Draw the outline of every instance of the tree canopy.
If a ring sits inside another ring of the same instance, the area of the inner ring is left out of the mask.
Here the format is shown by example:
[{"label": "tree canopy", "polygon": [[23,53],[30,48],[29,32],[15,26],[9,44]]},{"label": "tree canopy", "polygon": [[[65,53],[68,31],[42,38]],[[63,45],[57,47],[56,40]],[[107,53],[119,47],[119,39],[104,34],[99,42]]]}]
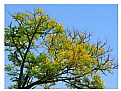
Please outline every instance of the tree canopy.
[{"label": "tree canopy", "polygon": [[107,42],[102,43],[104,42],[99,41],[94,44],[91,44],[90,39],[92,35],[91,33],[81,32],[73,30],[65,30],[64,25],[60,24],[54,19],[45,14],[44,13],[42,8],[37,8],[33,13],[28,11],[24,13],[19,13],[13,14],[9,13],[13,19],[17,24],[10,23],[8,27],[5,28],[5,35],[4,33],[5,41],[4,40],[5,47],[5,51],[9,51],[8,57],[8,61],[12,62],[10,63],[12,64],[6,64],[5,66],[5,70],[7,73],[11,78],[10,80],[14,83],[9,86],[9,88],[22,89],[29,89],[36,88],[36,86],[41,86],[45,88],[49,88],[54,85],[56,85],[56,83],[60,81],[66,83],[67,87],[70,88],[82,89],[87,88],[91,89],[94,88],[105,88],[104,84],[104,80],[102,79],[100,75],[102,74],[107,75],[105,74],[111,73],[112,69],[116,68],[118,66],[114,64],[114,59],[111,59],[110,54],[111,50],[110,47],[105,47],[107,46]]}]

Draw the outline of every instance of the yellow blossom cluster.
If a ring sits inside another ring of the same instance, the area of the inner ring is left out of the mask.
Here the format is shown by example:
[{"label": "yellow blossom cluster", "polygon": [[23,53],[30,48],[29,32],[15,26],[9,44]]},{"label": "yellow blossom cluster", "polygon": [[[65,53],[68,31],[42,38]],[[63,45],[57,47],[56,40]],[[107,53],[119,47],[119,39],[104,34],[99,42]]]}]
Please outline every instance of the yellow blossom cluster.
[{"label": "yellow blossom cluster", "polygon": [[61,24],[57,24],[56,29],[58,30],[62,30],[63,32],[64,28]]},{"label": "yellow blossom cluster", "polygon": [[30,14],[30,13],[26,11],[25,16],[29,16]]},{"label": "yellow blossom cluster", "polygon": [[34,13],[37,14],[42,12],[44,10],[41,8],[39,8],[35,10]]},{"label": "yellow blossom cluster", "polygon": [[44,22],[43,24],[43,28],[48,29],[50,29],[56,27],[56,20],[53,19],[47,22]]},{"label": "yellow blossom cluster", "polygon": [[101,74],[99,72],[95,72],[93,78],[92,79],[94,80],[94,84],[96,84],[98,88],[104,88],[104,80],[102,79],[101,78],[99,74]]},{"label": "yellow blossom cluster", "polygon": [[53,18],[51,21],[50,19],[50,24],[53,26],[55,26],[56,22],[55,18],[54,20]]},{"label": "yellow blossom cluster", "polygon": [[47,15],[43,14],[42,13],[40,17],[42,17],[40,18],[44,20],[48,20],[49,17]]},{"label": "yellow blossom cluster", "polygon": [[[43,9],[41,8],[39,8],[35,10],[33,15],[32,13],[27,11],[24,13],[19,13],[14,15],[14,18],[22,22],[23,21],[25,21],[25,23],[27,26],[30,25],[35,25],[39,23],[42,25],[41,28],[41,30],[39,26],[38,30],[44,31],[44,30],[53,29],[54,32],[59,33],[60,32],[61,34],[64,29],[63,25],[57,23],[55,19],[49,19],[51,18],[47,15],[43,13]],[[37,31],[39,32],[41,31]]]},{"label": "yellow blossom cluster", "polygon": [[[70,64],[68,63],[75,65],[75,70],[80,70],[78,69],[82,68],[80,69],[84,71],[87,70],[87,72],[91,72],[90,65],[90,63],[95,62],[93,61],[97,59],[96,58],[92,56],[90,55],[92,54],[89,54],[90,49],[91,51],[91,47],[89,43],[89,42],[82,43],[78,44],[76,43],[72,43],[72,41],[70,39],[66,38],[64,33],[60,35],[58,35],[54,34],[56,35],[49,34],[47,38],[46,37],[46,42],[48,42],[49,47],[50,45],[49,52],[52,57],[57,57],[59,62],[64,62]],[[55,53],[55,51],[58,51],[58,53]]]},{"label": "yellow blossom cluster", "polygon": [[95,51],[97,51],[98,48],[96,46],[92,46],[92,50]]},{"label": "yellow blossom cluster", "polygon": [[13,16],[18,20],[23,21],[25,17],[25,15],[20,13],[16,14]]},{"label": "yellow blossom cluster", "polygon": [[39,21],[40,20],[40,16],[36,16],[35,19],[35,21]]}]

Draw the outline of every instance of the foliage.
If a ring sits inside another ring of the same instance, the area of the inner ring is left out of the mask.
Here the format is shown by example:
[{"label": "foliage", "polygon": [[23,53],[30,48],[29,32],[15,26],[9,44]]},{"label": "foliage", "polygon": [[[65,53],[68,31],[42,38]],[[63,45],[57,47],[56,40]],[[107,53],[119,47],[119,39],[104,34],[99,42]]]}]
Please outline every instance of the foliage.
[{"label": "foliage", "polygon": [[100,77],[100,73],[102,73],[106,75],[106,71],[110,73],[111,73],[111,71],[115,66],[112,59],[110,59],[110,57],[109,53],[111,52],[110,48],[105,48],[106,43],[108,42],[103,43],[99,41],[95,44],[92,45],[90,42],[90,38],[91,34],[83,33],[81,33],[77,31],[70,32],[69,30],[65,31],[64,27],[61,24],[57,23],[55,19],[51,19],[48,15],[44,14],[42,8],[38,8],[32,13],[28,11],[24,13],[11,14],[9,13],[12,17],[17,23],[16,25],[12,25],[12,21],[10,24],[6,29],[5,27],[5,50],[9,52],[8,59],[12,63],[5,66],[5,70],[7,74],[11,76],[11,81],[15,83],[8,88],[12,88],[21,89],[21,88],[26,89],[34,88],[37,86],[42,86],[45,88],[49,88],[54,85],[58,82],[61,81],[66,83],[67,87],[80,89],[81,88],[104,88],[104,82],[102,78]]}]

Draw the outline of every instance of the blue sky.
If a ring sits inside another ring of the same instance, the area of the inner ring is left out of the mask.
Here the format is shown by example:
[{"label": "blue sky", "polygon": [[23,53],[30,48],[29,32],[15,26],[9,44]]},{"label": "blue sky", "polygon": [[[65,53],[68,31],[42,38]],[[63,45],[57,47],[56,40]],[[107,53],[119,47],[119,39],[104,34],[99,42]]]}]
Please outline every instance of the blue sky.
[{"label": "blue sky", "polygon": [[[8,12],[15,13],[28,11],[32,11],[33,12],[35,8],[41,7],[44,9],[44,13],[49,15],[50,17],[55,19],[60,23],[64,25],[65,29],[70,29],[70,30],[74,28],[82,32],[86,31],[87,33],[91,32],[94,36],[91,38],[91,42],[95,44],[97,40],[99,40],[103,41],[108,40],[108,41],[110,45],[113,50],[111,54],[113,58],[115,58],[116,62],[118,59],[118,5],[110,4],[105,4],[103,5],[99,4],[93,5],[95,4],[90,5],[92,4],[62,4],[64,5],[58,4],[49,4],[37,5],[33,4],[29,5],[25,4],[23,5],[5,5],[5,28],[12,20],[12,19]],[[113,71],[113,75],[104,76],[102,75],[103,79],[104,77],[106,87],[109,88],[118,88],[118,72],[119,71],[115,70]],[[10,83],[9,79],[5,74],[5,80],[6,82],[5,87],[7,87]],[[66,87],[61,84],[57,84],[57,87],[62,88],[62,87],[64,88]],[[5,54],[5,60],[7,56]],[[7,60],[6,63],[8,62]]]}]

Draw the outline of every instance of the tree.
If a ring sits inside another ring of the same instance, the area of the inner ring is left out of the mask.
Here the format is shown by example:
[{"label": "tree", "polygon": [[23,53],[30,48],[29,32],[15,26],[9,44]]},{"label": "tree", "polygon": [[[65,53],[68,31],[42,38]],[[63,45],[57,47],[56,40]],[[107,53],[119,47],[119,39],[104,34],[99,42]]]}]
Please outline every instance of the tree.
[{"label": "tree", "polygon": [[18,23],[14,25],[13,26],[12,21],[6,29],[5,27],[5,35],[4,33],[5,39],[5,51],[9,51],[8,60],[12,63],[10,64],[5,65],[5,70],[7,73],[11,78],[10,80],[15,83],[11,85],[10,84],[9,88],[22,89],[27,89],[34,88],[37,86],[42,86],[45,88],[49,88],[54,85],[58,82],[61,81],[66,83],[67,87],[72,88],[82,89],[83,88],[104,88],[104,80],[100,77],[100,73],[105,75],[108,73],[106,72],[111,73],[112,69],[116,68],[118,66],[114,64],[114,59],[110,59],[110,54],[111,50],[110,47],[106,48],[107,42],[102,43],[101,41],[97,42],[97,43],[92,45],[90,42],[90,38],[92,35],[91,33],[81,32],[73,30],[71,33],[69,30],[65,30],[63,26],[61,24],[57,23],[55,19],[51,19],[48,15],[44,14],[42,8],[37,8],[39,9],[34,10],[34,13],[27,11],[25,13],[21,13],[13,14],[9,13],[13,19]]}]

